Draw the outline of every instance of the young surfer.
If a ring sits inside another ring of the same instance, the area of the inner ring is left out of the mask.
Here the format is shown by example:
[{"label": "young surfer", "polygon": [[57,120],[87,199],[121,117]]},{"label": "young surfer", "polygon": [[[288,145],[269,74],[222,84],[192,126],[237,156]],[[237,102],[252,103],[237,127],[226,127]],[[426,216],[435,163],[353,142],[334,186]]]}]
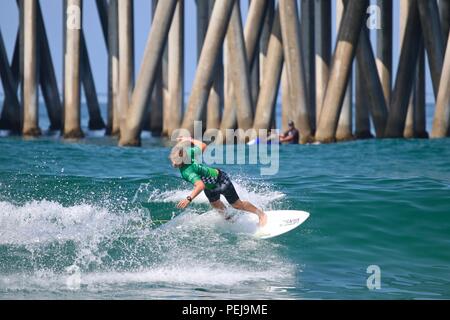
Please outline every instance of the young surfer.
[{"label": "young surfer", "polygon": [[232,183],[227,173],[219,169],[215,168],[209,167],[196,161],[195,157],[204,152],[207,146],[203,142],[190,138],[183,137],[178,139],[179,143],[173,148],[170,155],[170,159],[174,168],[179,168],[182,178],[194,185],[194,189],[191,194],[177,204],[177,208],[185,209],[203,190],[211,205],[220,213],[225,216],[226,207],[220,199],[221,193],[233,208],[252,213],[257,215],[259,219],[259,226],[265,226],[267,218],[266,214],[249,202],[240,200]]}]

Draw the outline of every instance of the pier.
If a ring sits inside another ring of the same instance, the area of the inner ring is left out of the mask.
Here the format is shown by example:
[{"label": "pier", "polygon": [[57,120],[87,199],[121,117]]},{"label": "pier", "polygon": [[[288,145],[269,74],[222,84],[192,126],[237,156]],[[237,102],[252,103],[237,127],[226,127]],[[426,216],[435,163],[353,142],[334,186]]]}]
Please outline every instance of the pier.
[{"label": "pier", "polygon": [[[52,56],[50,43],[54,40],[45,26],[42,3],[38,0],[2,0],[15,2],[20,21],[12,56],[8,56],[4,35],[0,28],[0,74],[4,97],[0,117],[0,130],[27,138],[37,138],[47,129],[60,133],[62,139],[74,140],[83,139],[85,134],[81,125],[81,96],[84,91],[89,119],[88,130],[102,130],[121,146],[141,146],[141,132],[148,131],[154,136],[170,137],[176,129],[183,128],[193,132],[194,121],[203,121],[203,130],[250,129],[286,129],[288,120],[293,120],[300,133],[300,143],[331,143],[356,139],[421,138],[444,138],[450,135],[450,0],[400,0],[399,14],[394,14],[394,0],[152,0],[152,11],[147,14],[151,24],[141,61],[136,61],[134,49],[136,25],[133,14],[136,4],[133,0],[63,0],[63,10],[58,18],[63,21],[63,65],[56,68]],[[95,1],[102,32],[98,34],[98,42],[106,43],[105,59],[108,65],[106,114],[102,115],[95,80],[95,63],[90,61],[83,21],[84,4],[88,1]],[[197,65],[192,84],[185,84],[186,44],[186,19],[197,29]],[[426,73],[429,69],[434,102],[432,127],[426,127]],[[39,98],[45,102],[50,128],[41,128],[39,124]],[[196,16],[187,16],[185,8],[188,3],[196,6]],[[394,43],[394,23],[399,25],[399,44]],[[63,70],[62,84],[57,83],[56,70]],[[282,122],[276,126],[277,110],[281,115]],[[393,57],[397,44],[400,48],[398,57]],[[192,87],[186,99],[184,92],[186,87]],[[333,19],[337,26],[335,35],[332,26]],[[140,66],[136,75],[133,68],[136,64]],[[393,59],[399,59],[395,70]]]}]

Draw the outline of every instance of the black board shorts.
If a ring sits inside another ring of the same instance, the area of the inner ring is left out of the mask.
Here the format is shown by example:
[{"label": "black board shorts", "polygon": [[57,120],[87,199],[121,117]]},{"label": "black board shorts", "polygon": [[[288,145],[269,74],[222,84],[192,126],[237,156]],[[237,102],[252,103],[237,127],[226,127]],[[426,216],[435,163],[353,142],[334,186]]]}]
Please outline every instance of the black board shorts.
[{"label": "black board shorts", "polygon": [[210,203],[211,202],[215,202],[219,200],[221,193],[225,197],[228,203],[232,205],[240,199],[227,173],[224,172],[218,169],[219,173],[217,187],[214,189],[205,189],[204,192]]}]

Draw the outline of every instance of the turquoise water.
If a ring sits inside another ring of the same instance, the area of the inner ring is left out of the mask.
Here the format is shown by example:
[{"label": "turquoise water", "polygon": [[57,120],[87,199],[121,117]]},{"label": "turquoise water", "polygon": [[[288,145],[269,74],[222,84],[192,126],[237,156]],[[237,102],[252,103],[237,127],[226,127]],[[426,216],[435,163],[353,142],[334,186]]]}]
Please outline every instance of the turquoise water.
[{"label": "turquoise water", "polygon": [[[53,138],[25,141],[18,138],[0,138],[0,298],[105,299],[109,298],[144,299],[206,299],[265,298],[274,299],[450,299],[450,140],[409,140],[361,141],[330,145],[286,146],[280,149],[280,172],[272,177],[261,177],[258,165],[227,165],[221,167],[230,173],[241,196],[266,209],[298,209],[310,212],[311,216],[302,226],[287,234],[270,240],[258,240],[243,234],[229,232],[221,218],[209,209],[204,196],[183,213],[175,209],[176,201],[186,196],[190,188],[170,166],[167,160],[169,149],[159,140],[146,139],[143,149],[126,149],[115,147],[115,141],[104,138],[89,138],[80,143],[65,143]],[[381,271],[381,289],[372,291],[366,287],[369,265],[378,265]],[[176,216],[169,224],[160,226],[151,220]],[[140,205],[147,201],[148,211]]]}]

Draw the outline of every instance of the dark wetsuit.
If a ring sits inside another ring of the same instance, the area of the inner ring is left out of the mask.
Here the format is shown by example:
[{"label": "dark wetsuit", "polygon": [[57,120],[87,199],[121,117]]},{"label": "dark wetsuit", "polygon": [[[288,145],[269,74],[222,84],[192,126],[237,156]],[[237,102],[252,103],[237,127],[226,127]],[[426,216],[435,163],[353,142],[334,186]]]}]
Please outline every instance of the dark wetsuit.
[{"label": "dark wetsuit", "polygon": [[299,131],[295,128],[287,130],[284,135],[286,137],[293,136],[293,140],[292,140],[287,143],[292,144],[298,144],[299,142]]}]

